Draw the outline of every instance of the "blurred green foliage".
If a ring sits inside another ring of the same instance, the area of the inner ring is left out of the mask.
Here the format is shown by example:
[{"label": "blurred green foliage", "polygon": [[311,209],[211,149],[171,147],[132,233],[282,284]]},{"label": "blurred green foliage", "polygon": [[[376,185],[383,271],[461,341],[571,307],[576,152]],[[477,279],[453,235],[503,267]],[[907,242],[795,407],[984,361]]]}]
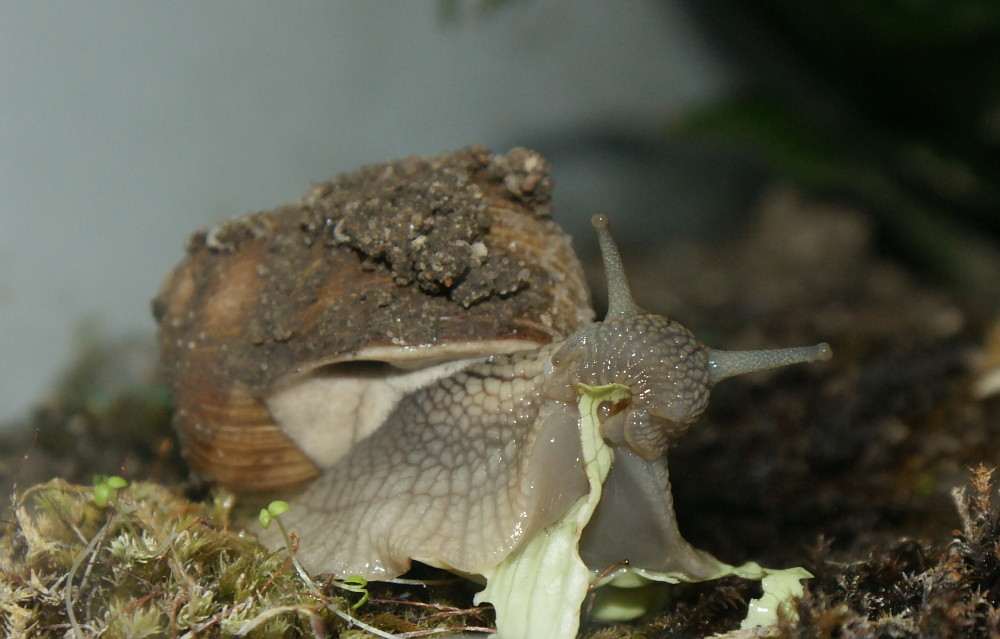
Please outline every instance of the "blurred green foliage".
[{"label": "blurred green foliage", "polygon": [[1000,4],[994,0],[854,0],[803,2],[799,0],[718,0],[712,7],[748,17],[760,45],[790,73],[748,68],[751,79],[744,93],[694,111],[686,121],[686,130],[751,149],[775,171],[809,190],[846,196],[880,217],[885,236],[912,258],[970,293],[990,295],[996,303],[1000,269]]}]

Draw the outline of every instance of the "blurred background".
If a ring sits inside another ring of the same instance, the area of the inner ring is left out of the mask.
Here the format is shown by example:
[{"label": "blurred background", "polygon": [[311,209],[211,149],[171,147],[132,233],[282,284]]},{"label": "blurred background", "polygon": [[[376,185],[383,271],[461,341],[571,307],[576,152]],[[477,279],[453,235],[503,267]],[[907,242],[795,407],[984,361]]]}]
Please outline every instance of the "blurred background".
[{"label": "blurred background", "polygon": [[277,3],[242,0],[184,4],[128,3],[4,3],[0,39],[0,424],[23,417],[90,343],[125,339],[136,368],[117,367],[122,384],[145,369],[153,327],[148,305],[191,232],[229,217],[295,200],[315,182],[371,162],[483,143],[500,152],[521,145],[543,152],[553,167],[557,219],[579,236],[595,211],[610,211],[625,247],[649,246],[681,234],[718,236],[736,232],[762,186],[776,176],[806,191],[855,203],[876,220],[879,244],[993,309],[996,301],[1000,115],[1000,4],[987,0],[806,3],[796,0],[636,0],[625,2],[574,0]]}]

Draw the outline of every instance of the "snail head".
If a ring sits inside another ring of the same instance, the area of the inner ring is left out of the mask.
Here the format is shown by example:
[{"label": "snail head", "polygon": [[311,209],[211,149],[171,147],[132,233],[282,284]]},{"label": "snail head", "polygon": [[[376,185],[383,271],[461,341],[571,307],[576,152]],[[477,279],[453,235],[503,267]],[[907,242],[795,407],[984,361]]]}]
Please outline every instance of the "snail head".
[{"label": "snail head", "polygon": [[616,445],[626,447],[649,461],[663,456],[672,441],[684,433],[700,416],[707,405],[710,389],[718,382],[732,376],[800,363],[830,359],[832,352],[826,343],[808,347],[751,351],[722,351],[705,346],[687,329],[673,320],[644,311],[634,301],[624,271],[619,251],[608,229],[608,216],[595,215],[591,222],[597,230],[608,283],[609,310],[604,321],[578,331],[552,356],[546,392],[557,399],[571,402],[579,382],[594,386],[616,383],[630,388],[632,397],[619,405],[603,407],[603,436]]}]

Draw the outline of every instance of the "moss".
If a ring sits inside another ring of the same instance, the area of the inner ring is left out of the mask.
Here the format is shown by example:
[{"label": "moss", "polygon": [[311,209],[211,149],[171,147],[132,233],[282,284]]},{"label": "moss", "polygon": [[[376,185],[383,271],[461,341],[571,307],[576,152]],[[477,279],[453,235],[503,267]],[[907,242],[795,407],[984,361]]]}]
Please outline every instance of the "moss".
[{"label": "moss", "polygon": [[267,552],[245,533],[213,525],[212,505],[191,503],[155,483],[138,483],[119,490],[108,506],[100,507],[94,502],[93,489],[57,480],[34,486],[16,497],[12,517],[5,523],[0,544],[1,626],[7,636],[100,636],[113,638],[181,635],[190,631],[201,636],[232,636],[249,626],[248,637],[312,635],[310,621],[315,617],[331,628],[338,623],[330,607],[347,608],[348,602],[334,595],[322,602],[306,594],[295,572],[288,569],[286,558]]},{"label": "moss", "polygon": [[[0,629],[6,637],[104,637],[109,639],[172,636],[225,637],[372,636],[351,631],[345,617],[356,616],[356,624],[371,624],[391,631],[424,632],[443,627],[487,624],[480,610],[467,611],[455,606],[421,603],[417,585],[373,585],[377,601],[352,614],[351,605],[363,597],[331,582],[305,581],[297,574],[286,552],[269,553],[248,533],[227,525],[230,500],[223,494],[210,503],[195,503],[156,483],[140,482],[117,490],[106,506],[96,504],[93,488],[56,480],[34,486],[14,497],[11,515],[4,523],[0,539]],[[452,580],[436,594],[447,603]]]}]

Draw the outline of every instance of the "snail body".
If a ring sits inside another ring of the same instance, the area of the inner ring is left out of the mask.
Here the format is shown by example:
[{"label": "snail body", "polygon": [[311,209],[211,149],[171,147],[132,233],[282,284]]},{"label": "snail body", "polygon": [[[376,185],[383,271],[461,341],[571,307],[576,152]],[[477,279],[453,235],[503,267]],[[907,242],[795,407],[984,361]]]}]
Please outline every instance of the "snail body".
[{"label": "snail body", "polygon": [[[579,556],[595,573],[624,560],[638,568],[706,579],[717,573],[718,562],[682,539],[673,512],[665,452],[704,412],[712,385],[734,375],[830,357],[829,346],[743,352],[708,349],[678,322],[644,311],[634,302],[605,216],[595,216],[609,288],[609,312],[603,322],[594,323],[581,270],[564,234],[547,219],[546,179],[541,158],[524,150],[497,157],[475,148],[446,156],[380,165],[319,188],[298,207],[245,219],[236,227],[196,238],[188,260],[171,276],[156,303],[166,371],[173,384],[180,435],[195,472],[210,481],[253,492],[305,486],[282,519],[301,539],[296,558],[311,572],[385,580],[403,574],[414,560],[464,573],[485,574],[563,516],[589,489],[581,453],[579,387],[618,384],[630,389],[630,399],[602,408],[600,433],[615,455],[599,504],[579,539]],[[406,247],[420,251],[433,233],[426,219],[441,216],[437,228],[448,225],[447,207],[458,214],[470,205],[486,209],[477,235],[462,236],[472,260],[435,280],[411,266],[392,271],[400,246],[375,243],[363,250],[349,243],[362,229],[385,227],[384,239],[410,227]],[[489,292],[459,290],[481,278],[475,256],[484,251],[510,280]],[[371,223],[372,216],[403,189],[420,193],[392,222]],[[464,195],[458,205],[436,189],[447,180]],[[263,543],[280,547],[280,532],[260,530]],[[248,447],[280,442],[282,447],[249,454]],[[292,303],[295,314],[280,313],[273,300]],[[361,319],[342,319],[353,306]],[[341,188],[351,197],[328,199]],[[232,250],[219,236],[235,237]],[[257,309],[241,324],[244,308]]]}]

